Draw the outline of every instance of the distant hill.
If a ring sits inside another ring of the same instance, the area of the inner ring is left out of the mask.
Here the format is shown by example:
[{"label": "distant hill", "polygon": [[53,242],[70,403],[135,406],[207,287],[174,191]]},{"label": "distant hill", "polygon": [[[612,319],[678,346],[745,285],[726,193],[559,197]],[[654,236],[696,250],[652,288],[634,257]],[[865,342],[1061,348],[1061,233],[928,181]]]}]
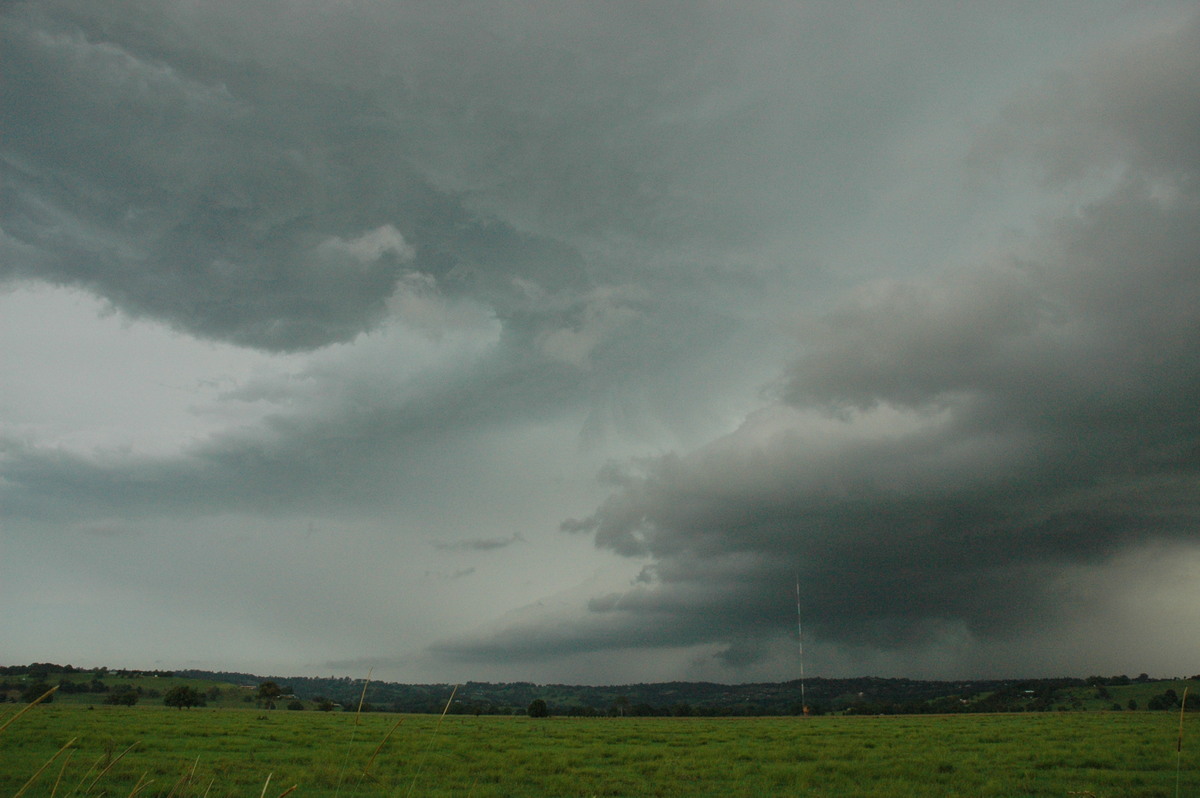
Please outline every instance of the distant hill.
[{"label": "distant hill", "polygon": [[552,715],[586,716],[603,715],[748,716],[804,714],[806,705],[810,714],[896,714],[977,712],[1178,710],[1188,688],[1187,710],[1200,710],[1200,676],[1170,680],[1123,676],[1075,678],[938,681],[872,677],[837,679],[814,677],[801,682],[734,684],[679,682],[594,686],[529,683],[408,684],[340,678],[262,676],[237,672],[82,669],[48,663],[22,666],[0,666],[0,700],[21,701],[35,685],[59,685],[58,700],[112,704],[114,692],[135,693],[141,703],[159,703],[168,689],[185,683],[205,695],[210,706],[240,707],[257,705],[257,686],[271,680],[280,687],[279,705],[295,709],[334,709],[376,711],[467,714],[523,714],[534,699],[545,701]]}]

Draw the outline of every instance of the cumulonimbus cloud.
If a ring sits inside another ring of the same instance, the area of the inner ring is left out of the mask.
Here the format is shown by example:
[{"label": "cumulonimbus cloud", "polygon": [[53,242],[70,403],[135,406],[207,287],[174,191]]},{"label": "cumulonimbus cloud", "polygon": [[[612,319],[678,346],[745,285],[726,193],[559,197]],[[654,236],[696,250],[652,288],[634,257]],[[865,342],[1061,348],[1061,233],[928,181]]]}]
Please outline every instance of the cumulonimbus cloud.
[{"label": "cumulonimbus cloud", "polygon": [[[597,546],[647,562],[642,579],[626,592],[593,601],[575,635],[528,628],[501,631],[471,644],[482,650],[582,651],[596,645],[648,646],[647,629],[670,630],[671,644],[726,644],[731,661],[748,662],[795,623],[783,596],[793,577],[802,582],[814,636],[829,642],[898,649],[933,644],[947,628],[977,639],[1001,639],[1023,629],[1064,620],[1077,610],[1057,578],[1072,566],[1101,563],[1156,539],[1195,543],[1200,511],[1200,353],[1200,157],[1200,126],[1178,123],[1200,106],[1200,22],[1135,44],[1101,67],[1088,59],[1068,76],[1088,102],[1052,103],[1056,82],[1017,98],[996,129],[982,132],[980,147],[996,146],[1033,164],[1049,161],[1059,176],[1096,170],[1110,176],[1107,188],[1076,211],[1047,219],[1037,237],[983,261],[931,276],[875,282],[857,289],[815,323],[805,323],[800,355],[778,383],[777,404],[749,418],[736,432],[694,452],[649,460],[620,479],[609,499],[589,517],[564,522],[564,531],[593,535]],[[1089,150],[1087,170],[1059,168],[1073,137],[1109,143]],[[1135,114],[1145,91],[1164,112],[1159,118]]]}]

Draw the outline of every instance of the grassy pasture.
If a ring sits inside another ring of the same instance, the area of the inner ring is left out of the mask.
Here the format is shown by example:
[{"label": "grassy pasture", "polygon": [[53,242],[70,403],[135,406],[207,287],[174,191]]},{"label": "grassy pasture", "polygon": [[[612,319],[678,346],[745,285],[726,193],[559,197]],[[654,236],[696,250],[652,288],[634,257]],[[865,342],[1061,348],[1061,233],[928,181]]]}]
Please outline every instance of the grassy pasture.
[{"label": "grassy pasture", "polygon": [[[296,784],[295,796],[763,796],[1175,796],[1179,714],[1150,712],[803,718],[549,718],[393,715],[216,709],[175,710],[156,706],[116,707],[51,704],[36,706],[0,734],[0,796],[13,796],[72,738],[76,742],[48,766],[24,795],[90,795],[277,796]],[[1200,795],[1200,730],[1185,729],[1180,795]],[[0,711],[0,726],[21,708]]]}]

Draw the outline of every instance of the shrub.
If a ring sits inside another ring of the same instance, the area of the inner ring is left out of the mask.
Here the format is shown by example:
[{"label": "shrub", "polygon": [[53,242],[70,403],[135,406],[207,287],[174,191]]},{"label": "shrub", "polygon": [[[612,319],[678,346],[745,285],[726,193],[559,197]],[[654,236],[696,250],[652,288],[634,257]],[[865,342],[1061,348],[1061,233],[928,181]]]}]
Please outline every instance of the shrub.
[{"label": "shrub", "polygon": [[[31,703],[48,692],[52,688],[46,681],[35,681],[24,688],[21,694],[21,703]],[[49,703],[53,701],[54,695],[49,695],[43,701],[43,703]]]},{"label": "shrub", "polygon": [[140,697],[137,691],[131,687],[124,685],[121,689],[109,693],[103,702],[108,705],[131,706],[136,705]]},{"label": "shrub", "polygon": [[180,685],[168,690],[163,700],[164,705],[175,707],[181,709],[188,707],[201,706],[205,706],[206,702],[204,697],[200,692],[193,688],[185,685]]}]

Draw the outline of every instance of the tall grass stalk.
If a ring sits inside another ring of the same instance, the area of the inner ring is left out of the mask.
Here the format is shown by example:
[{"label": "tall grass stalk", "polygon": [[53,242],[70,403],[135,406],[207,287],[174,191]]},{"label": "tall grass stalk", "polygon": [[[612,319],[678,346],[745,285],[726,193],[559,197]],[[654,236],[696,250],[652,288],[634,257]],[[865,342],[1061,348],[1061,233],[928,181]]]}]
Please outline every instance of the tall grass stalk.
[{"label": "tall grass stalk", "polygon": [[60,769],[54,785],[50,794],[50,798],[55,798],[59,787],[65,774],[66,769],[74,752],[73,750],[68,753]]},{"label": "tall grass stalk", "polygon": [[416,785],[417,781],[429,752],[445,717],[452,704],[458,685],[455,685],[439,718],[422,754],[421,758],[414,773],[413,779],[406,796],[411,796]]},{"label": "tall grass stalk", "polygon": [[385,735],[371,755],[364,767],[362,777],[368,777],[370,769],[378,755],[393,734],[406,719],[402,716],[389,730]]},{"label": "tall grass stalk", "polygon": [[[50,697],[56,692],[59,686],[54,686],[7,719],[0,727],[0,734],[19,718]],[[46,768],[75,742],[77,738],[73,738],[61,748],[28,780],[16,794],[13,798],[19,798],[37,779]],[[60,782],[62,775],[62,770],[60,770],[58,779]],[[53,790],[57,791],[58,780]]]},{"label": "tall grass stalk", "polygon": [[133,798],[155,781],[152,779],[147,779],[148,774],[142,773],[134,787],[129,794],[129,798]]},{"label": "tall grass stalk", "polygon": [[[84,796],[90,794],[100,780],[119,762],[141,742],[136,740],[119,755],[110,761],[98,775],[92,781],[88,787],[84,792]],[[96,762],[84,777],[85,780],[95,768],[99,761]],[[78,792],[78,785],[75,791]]]},{"label": "tall grass stalk", "polygon": [[339,795],[346,771],[348,767],[357,729],[361,721],[361,716],[362,708],[365,702],[365,695],[369,685],[373,669],[372,667],[368,671],[356,710],[355,717],[354,727],[347,743],[347,748],[342,767],[339,772],[337,783],[335,789],[335,798]]},{"label": "tall grass stalk", "polygon": [[365,701],[365,695],[373,672],[373,668],[368,670],[368,674],[364,682],[363,689],[360,696],[360,700],[357,707],[355,717],[355,726],[359,725],[362,711]]},{"label": "tall grass stalk", "polygon": [[174,798],[182,793],[182,790],[188,786],[194,778],[196,770],[199,764],[199,756],[197,756],[193,763],[191,770],[183,774],[168,794],[166,798]]},{"label": "tall grass stalk", "polygon": [[41,775],[56,759],[70,748],[75,743],[78,738],[73,738],[65,744],[48,760],[38,769],[12,798],[20,798],[34,783]]},{"label": "tall grass stalk", "polygon": [[1176,784],[1176,798],[1179,798],[1180,792],[1183,735],[1184,731],[1184,720],[1189,687],[1185,686],[1182,694],[1177,742],[1177,761]]},{"label": "tall grass stalk", "polygon": [[10,725],[34,707],[47,699],[57,691],[58,686],[55,686],[16,713],[0,726],[0,734]]}]

